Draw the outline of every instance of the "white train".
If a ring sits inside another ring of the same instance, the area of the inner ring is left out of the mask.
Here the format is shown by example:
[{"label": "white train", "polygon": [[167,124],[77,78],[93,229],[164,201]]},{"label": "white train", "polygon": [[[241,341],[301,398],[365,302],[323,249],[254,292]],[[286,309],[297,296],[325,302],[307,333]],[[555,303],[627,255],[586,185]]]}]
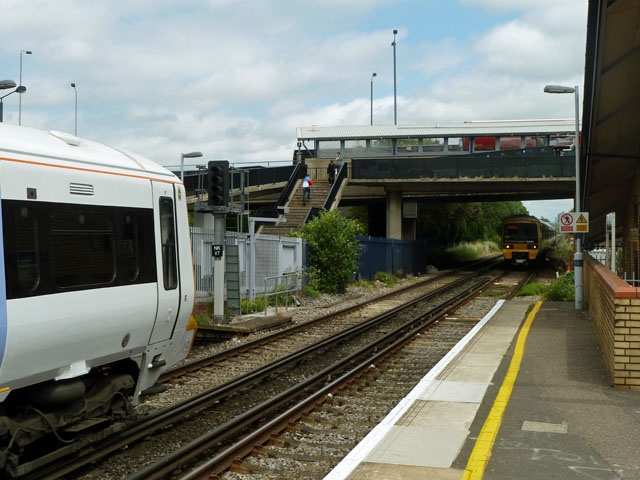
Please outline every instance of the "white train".
[{"label": "white train", "polygon": [[132,396],[136,402],[141,391],[153,385],[163,371],[187,356],[195,335],[195,323],[191,317],[194,298],[194,284],[185,191],[180,181],[170,172],[145,158],[93,141],[54,131],[48,132],[0,123],[0,269],[0,437],[2,441],[0,469],[15,461],[11,455],[55,429],[66,430],[62,438],[91,427],[127,407],[124,398]]}]

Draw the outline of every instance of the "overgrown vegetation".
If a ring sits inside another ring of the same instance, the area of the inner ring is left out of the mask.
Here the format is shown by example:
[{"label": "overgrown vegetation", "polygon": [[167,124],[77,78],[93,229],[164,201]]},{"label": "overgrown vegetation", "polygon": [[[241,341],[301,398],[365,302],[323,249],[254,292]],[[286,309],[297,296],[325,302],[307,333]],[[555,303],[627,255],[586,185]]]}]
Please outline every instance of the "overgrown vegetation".
[{"label": "overgrown vegetation", "polygon": [[417,231],[418,238],[430,238],[442,244],[446,242],[479,241],[491,240],[499,244],[500,228],[503,219],[512,215],[527,214],[527,209],[519,202],[486,202],[484,203],[419,203],[418,208]]},{"label": "overgrown vegetation", "polygon": [[500,250],[497,243],[493,241],[486,241],[484,242],[479,241],[468,243],[469,242],[462,243],[457,246],[452,248],[429,251],[427,257],[428,263],[436,266],[439,268],[447,268],[464,264],[480,258],[485,254],[487,249],[490,252],[499,252]]},{"label": "overgrown vegetation", "polygon": [[265,310],[264,297],[258,297],[253,300],[250,300],[247,298],[241,300],[241,311],[242,315],[257,312],[262,312]]},{"label": "overgrown vegetation", "polygon": [[397,277],[392,274],[384,272],[377,272],[375,275],[375,280],[384,284],[385,287],[390,287],[395,286],[398,282],[399,281]]},{"label": "overgrown vegetation", "polygon": [[547,287],[543,295],[543,298],[548,301],[575,301],[574,272],[570,271],[560,276],[557,280]]},{"label": "overgrown vegetation", "polygon": [[337,209],[332,211],[324,211],[314,219],[301,227],[299,231],[293,234],[307,240],[309,248],[309,286],[321,292],[328,293],[344,293],[349,283],[354,280],[357,269],[360,251],[356,236],[364,233],[361,224],[355,220],[351,220],[341,215]]},{"label": "overgrown vegetation", "polygon": [[574,272],[570,271],[562,275],[554,282],[548,285],[535,282],[529,283],[517,293],[517,296],[542,296],[543,299],[547,301],[574,301],[575,297],[574,276]]}]

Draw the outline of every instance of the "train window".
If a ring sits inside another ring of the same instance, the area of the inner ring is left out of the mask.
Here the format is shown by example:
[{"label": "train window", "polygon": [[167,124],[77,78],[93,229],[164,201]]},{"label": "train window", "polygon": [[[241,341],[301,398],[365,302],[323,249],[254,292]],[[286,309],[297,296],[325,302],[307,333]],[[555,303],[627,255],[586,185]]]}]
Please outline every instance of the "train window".
[{"label": "train window", "polygon": [[418,152],[418,139],[397,139],[397,153],[414,153]]},{"label": "train window", "polygon": [[371,154],[386,154],[390,155],[393,153],[392,144],[392,139],[378,139],[376,140],[371,140]]},{"label": "train window", "polygon": [[515,223],[511,224],[506,224],[504,228],[503,239],[506,242],[531,243],[535,243],[538,241],[537,226],[535,223]]},{"label": "train window", "polygon": [[140,272],[139,259],[139,249],[138,226],[136,217],[131,213],[125,213],[124,217],[123,234],[123,251],[125,270],[126,279],[131,282],[135,281],[138,277]]},{"label": "train window", "polygon": [[426,153],[435,152],[444,152],[444,138],[422,138],[422,151]]},{"label": "train window", "polygon": [[176,250],[176,242],[175,237],[173,200],[168,197],[161,197],[159,201],[160,224],[161,230],[162,253],[164,289],[168,290],[177,288],[177,273]]},{"label": "train window", "polygon": [[80,286],[109,284],[114,281],[116,272],[115,251],[115,239],[112,219],[110,215],[98,211],[89,207],[70,207],[64,210],[54,210],[51,217],[50,257],[53,280],[58,287],[64,288]]},{"label": "train window", "polygon": [[18,282],[20,288],[26,291],[34,291],[38,286],[40,279],[38,240],[38,228],[37,219],[30,207],[22,207],[15,210],[16,257]]}]

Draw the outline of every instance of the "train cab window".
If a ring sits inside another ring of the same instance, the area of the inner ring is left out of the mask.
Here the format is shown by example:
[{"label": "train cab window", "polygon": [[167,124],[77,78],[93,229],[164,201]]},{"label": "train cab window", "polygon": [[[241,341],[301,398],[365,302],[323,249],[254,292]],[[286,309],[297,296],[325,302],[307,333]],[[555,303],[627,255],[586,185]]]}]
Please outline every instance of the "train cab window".
[{"label": "train cab window", "polygon": [[160,224],[161,230],[162,254],[163,276],[164,286],[165,290],[168,290],[177,288],[177,269],[176,252],[175,225],[173,201],[170,197],[161,197],[159,201]]},{"label": "train cab window", "polygon": [[52,275],[55,285],[62,288],[108,284],[114,281],[116,272],[115,239],[112,219],[110,215],[86,207],[78,208],[69,207],[69,209],[55,210],[51,215],[50,256]]},{"label": "train cab window", "polygon": [[31,208],[27,207],[22,207],[15,210],[16,257],[18,284],[22,290],[31,292],[37,288],[40,280],[39,256],[38,241],[38,228],[37,219]]},{"label": "train cab window", "polygon": [[126,281],[133,282],[138,278],[140,273],[139,256],[138,224],[135,216],[130,213],[125,213],[123,225],[123,236],[122,241]]}]

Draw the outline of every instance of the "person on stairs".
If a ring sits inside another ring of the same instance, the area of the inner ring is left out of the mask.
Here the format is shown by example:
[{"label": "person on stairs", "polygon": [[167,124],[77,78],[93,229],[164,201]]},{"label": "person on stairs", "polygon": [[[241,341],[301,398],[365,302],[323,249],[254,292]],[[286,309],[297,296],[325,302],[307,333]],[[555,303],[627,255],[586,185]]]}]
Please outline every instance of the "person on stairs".
[{"label": "person on stairs", "polygon": [[[306,201],[310,201],[310,194],[312,182],[312,179],[307,175],[306,175],[303,180],[303,206],[306,206]],[[305,202],[305,198],[306,196],[306,200]]]}]

